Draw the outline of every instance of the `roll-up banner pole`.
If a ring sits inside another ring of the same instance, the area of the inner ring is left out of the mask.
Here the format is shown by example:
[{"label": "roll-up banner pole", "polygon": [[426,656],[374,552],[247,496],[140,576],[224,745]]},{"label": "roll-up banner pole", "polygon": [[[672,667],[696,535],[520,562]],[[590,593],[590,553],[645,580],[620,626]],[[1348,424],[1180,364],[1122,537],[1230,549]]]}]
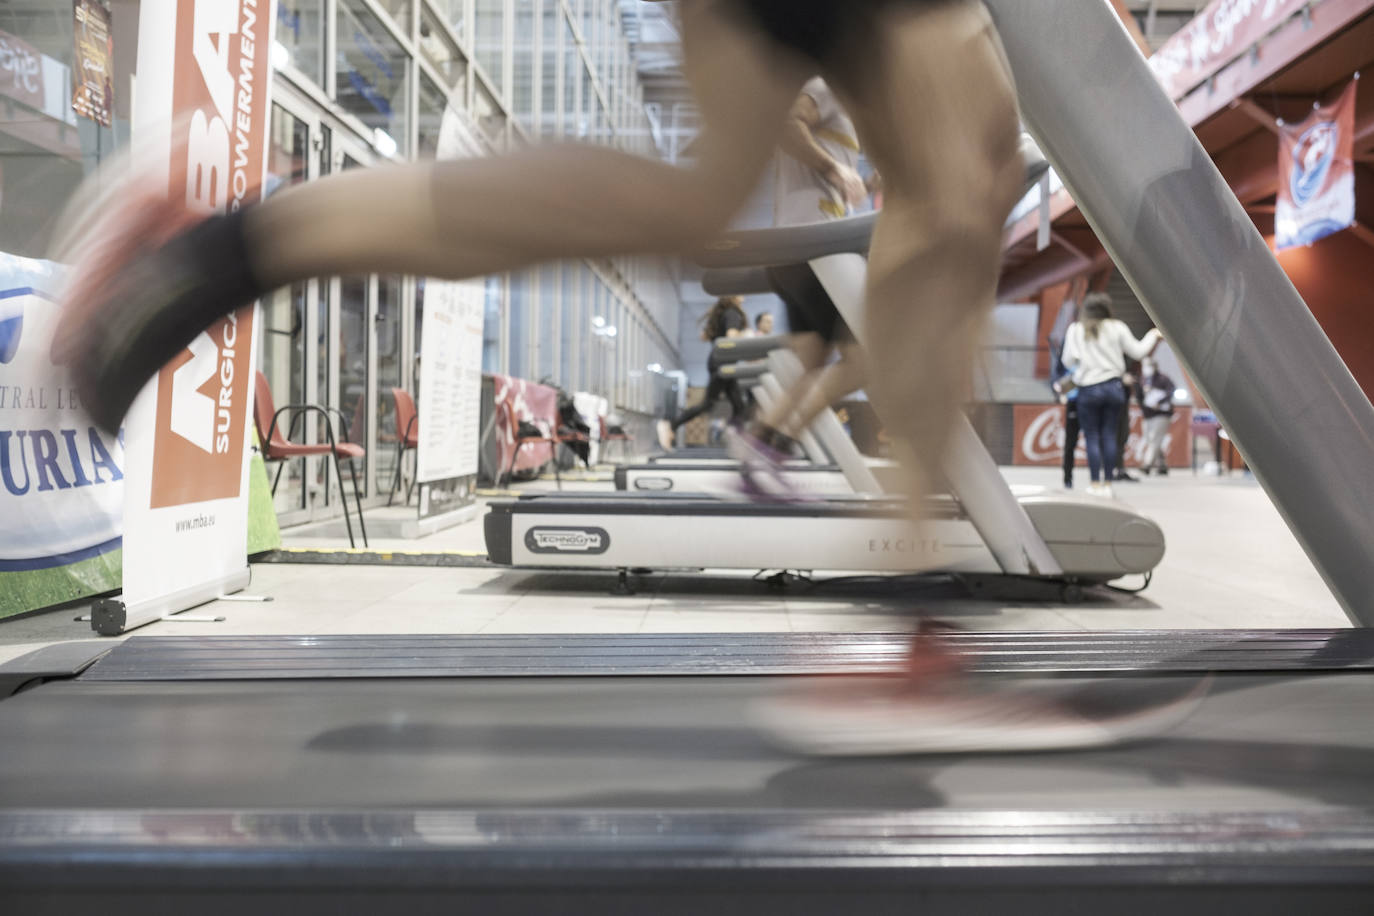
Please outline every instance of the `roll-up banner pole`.
[{"label": "roll-up banner pole", "polygon": [[[481,373],[485,280],[450,282],[428,278],[424,280],[423,325],[418,385],[418,440],[415,478],[419,486],[418,519],[423,531],[428,520],[439,526],[453,523],[475,502],[480,437]],[[442,116],[436,154],[438,161],[481,156],[483,151],[476,134],[457,110],[449,105]]]},{"label": "roll-up banner pole", "polygon": [[[122,596],[96,603],[91,627],[101,634],[115,635],[244,588],[249,580],[246,551],[252,381],[255,370],[257,318],[255,305],[214,323],[156,375],[134,403],[125,425],[126,465]],[[141,167],[166,180],[169,194],[204,213],[229,213],[257,199],[265,175],[275,1],[271,0],[141,0],[133,142],[142,153]]]}]

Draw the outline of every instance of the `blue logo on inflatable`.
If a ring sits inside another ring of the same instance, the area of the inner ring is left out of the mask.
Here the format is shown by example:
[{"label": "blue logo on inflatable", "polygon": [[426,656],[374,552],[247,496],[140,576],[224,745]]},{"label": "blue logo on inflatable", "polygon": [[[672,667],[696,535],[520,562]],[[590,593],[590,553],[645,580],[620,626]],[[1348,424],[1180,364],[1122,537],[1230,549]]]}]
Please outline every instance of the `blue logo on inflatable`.
[{"label": "blue logo on inflatable", "polygon": [[13,360],[18,351],[23,328],[23,306],[24,296],[29,290],[8,291],[0,301],[0,364],[8,364]]},{"label": "blue logo on inflatable", "polygon": [[1339,128],[1335,121],[1324,121],[1310,127],[1300,137],[1293,150],[1293,166],[1289,177],[1291,197],[1296,207],[1304,207],[1316,197],[1323,187],[1338,148]]}]

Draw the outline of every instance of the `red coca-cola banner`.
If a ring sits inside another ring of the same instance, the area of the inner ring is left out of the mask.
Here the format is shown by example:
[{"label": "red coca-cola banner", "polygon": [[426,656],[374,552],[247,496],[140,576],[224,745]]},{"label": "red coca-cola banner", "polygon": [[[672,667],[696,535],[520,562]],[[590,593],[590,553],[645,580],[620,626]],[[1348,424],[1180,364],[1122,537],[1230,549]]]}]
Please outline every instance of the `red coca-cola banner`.
[{"label": "red coca-cola banner", "polygon": [[[496,425],[495,432],[502,472],[511,467],[512,453],[516,450],[517,428],[520,420],[531,422],[545,434],[557,430],[557,414],[558,394],[556,389],[518,378],[493,374]],[[529,443],[520,448],[514,466],[515,471],[538,469],[553,458],[553,443]]]},{"label": "red coca-cola banner", "polygon": [[1348,227],[1355,221],[1355,185],[1354,152],[1356,80],[1352,80],[1333,105],[1316,108],[1301,124],[1281,124],[1279,139],[1279,183],[1275,221],[1276,246],[1279,250],[1307,244]]},{"label": "red coca-cola banner", "polygon": [[1207,7],[1163,45],[1150,59],[1149,63],[1158,80],[1173,99],[1177,100],[1217,72],[1224,66],[1245,53],[1259,40],[1307,5],[1307,0],[1214,0]]},{"label": "red coca-cola banner", "polygon": [[[1065,438],[1065,410],[1062,405],[1015,405],[1013,409],[1014,438],[1013,465],[1060,466]],[[1174,411],[1164,446],[1166,461],[1170,467],[1189,467],[1191,460],[1189,440],[1192,408],[1178,406]],[[1130,405],[1130,433],[1126,447],[1126,466],[1141,467],[1145,450],[1142,415],[1138,406]],[[1087,454],[1081,436],[1075,454],[1077,466],[1087,466]]]}]

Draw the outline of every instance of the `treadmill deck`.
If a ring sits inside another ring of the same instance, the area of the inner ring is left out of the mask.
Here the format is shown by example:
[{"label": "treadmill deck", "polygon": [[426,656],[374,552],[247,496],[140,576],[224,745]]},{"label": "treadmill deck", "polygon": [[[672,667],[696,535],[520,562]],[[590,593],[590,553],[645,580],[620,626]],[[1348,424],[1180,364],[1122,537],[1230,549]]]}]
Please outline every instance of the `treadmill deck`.
[{"label": "treadmill deck", "polygon": [[[112,649],[82,676],[25,689],[0,704],[0,900],[55,899],[82,889],[161,893],[191,873],[206,912],[233,912],[214,892],[309,894],[320,912],[349,903],[343,893],[401,887],[388,911],[422,912],[426,893],[445,905],[499,891],[515,912],[547,912],[550,894],[580,912],[633,912],[632,904],[685,913],[707,900],[722,912],[755,912],[785,903],[794,912],[834,911],[813,895],[843,891],[871,911],[904,912],[918,891],[931,912],[1059,912],[1089,885],[1121,914],[1208,900],[1209,887],[1261,914],[1299,892],[1311,912],[1339,912],[1374,890],[1374,640],[1364,631],[1298,631],[1290,633],[967,634],[968,647],[986,670],[1018,671],[1030,690],[1049,673],[1088,679],[1127,662],[1144,678],[1230,665],[1196,715],[1169,735],[1139,745],[1072,753],[820,760],[779,751],[752,724],[751,704],[789,681],[743,673],[765,659],[774,671],[873,670],[891,664],[900,634],[714,637],[718,646],[739,643],[710,676],[711,637],[435,637],[426,658],[422,638],[134,638]],[[666,675],[610,675],[610,660],[652,658]],[[198,659],[205,679],[182,678]]]}]

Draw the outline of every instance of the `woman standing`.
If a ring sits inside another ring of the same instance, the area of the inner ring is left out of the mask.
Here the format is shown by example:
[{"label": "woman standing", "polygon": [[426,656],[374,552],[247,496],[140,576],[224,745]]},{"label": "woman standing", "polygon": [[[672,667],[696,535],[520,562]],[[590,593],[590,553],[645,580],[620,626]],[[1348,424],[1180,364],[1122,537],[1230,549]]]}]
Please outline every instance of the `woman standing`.
[{"label": "woman standing", "polygon": [[1112,317],[1109,297],[1101,292],[1085,296],[1079,319],[1067,329],[1062,363],[1072,371],[1073,380],[1078,392],[1078,417],[1085,439],[1091,480],[1089,493],[1111,497],[1111,478],[1118,459],[1117,425],[1121,412],[1126,409],[1127,397],[1122,377],[1125,373],[1127,358],[1140,360],[1151,354],[1162,339],[1157,329],[1152,329],[1138,341],[1124,323]]}]

